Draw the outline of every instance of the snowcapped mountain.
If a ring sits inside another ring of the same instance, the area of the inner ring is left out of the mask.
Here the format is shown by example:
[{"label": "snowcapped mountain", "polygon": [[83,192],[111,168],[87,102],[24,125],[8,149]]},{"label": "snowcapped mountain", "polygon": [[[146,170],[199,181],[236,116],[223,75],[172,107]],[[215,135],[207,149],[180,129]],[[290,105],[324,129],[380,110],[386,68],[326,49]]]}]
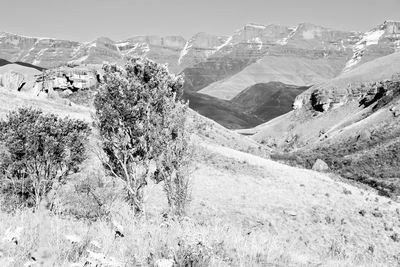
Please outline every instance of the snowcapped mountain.
[{"label": "snowcapped mountain", "polygon": [[195,35],[189,40],[186,42],[184,47],[181,52],[178,60],[178,64],[183,67],[186,66],[190,66],[196,64],[205,60],[225,46],[226,42],[228,41],[228,37],[219,36],[211,35],[207,33],[202,32]]},{"label": "snowcapped mountain", "polygon": [[400,22],[390,21],[385,21],[384,23],[378,26],[362,35],[361,39],[352,47],[353,51],[353,55],[351,59],[347,62],[345,67],[344,72],[346,72],[350,70],[356,66],[374,59],[378,57],[387,55],[396,52],[400,52]]},{"label": "snowcapped mountain", "polygon": [[187,40],[180,36],[138,36],[117,42],[104,37],[85,43],[47,38],[38,38],[22,36],[9,33],[0,33],[0,58],[13,62],[20,61],[44,67],[51,68],[69,63],[82,64],[102,64],[104,61],[122,63],[125,56],[145,56],[161,63],[168,63],[170,70],[174,72],[184,72],[186,79],[185,90],[193,92],[199,92],[223,99],[231,99],[248,87],[260,83],[279,82],[301,86],[307,86],[323,82],[358,67],[368,61],[400,51],[400,22],[387,21],[365,33],[339,31],[303,22],[295,27],[249,23],[228,36],[218,36],[206,33],[199,33]]},{"label": "snowcapped mountain", "polygon": [[187,41],[182,36],[139,36],[116,42],[106,37],[102,37],[90,42],[82,43],[65,40],[60,40],[49,38],[38,38],[22,36],[14,34],[2,32],[0,35],[0,58],[12,61],[21,61],[48,68],[56,67],[67,63],[84,64],[102,64],[104,61],[122,63],[124,56],[145,56],[162,63],[168,63],[171,71],[178,72],[182,71],[185,67],[202,61],[216,51],[226,41],[226,37],[221,37],[203,33],[197,34]]},{"label": "snowcapped mountain", "polygon": [[337,31],[307,23],[303,23],[293,28],[277,25],[270,25],[266,26],[254,24],[248,24],[234,33],[223,47],[204,62],[188,68],[184,70],[186,78],[186,89],[203,93],[223,99],[231,99],[248,87],[260,83],[279,82],[301,86],[306,86],[332,78],[340,74],[346,63],[352,57],[352,46],[356,44],[360,38],[360,33]]},{"label": "snowcapped mountain", "polygon": [[228,100],[233,98],[248,87],[261,83],[278,82],[300,86],[308,86],[321,83],[359,66],[367,62],[400,51],[399,30],[400,22],[387,21],[366,33],[339,31],[307,23],[303,23],[294,28],[273,25],[265,26],[250,24],[235,32],[230,39],[229,44],[202,63],[185,70],[187,81],[186,86],[188,90],[198,91],[219,98]]}]

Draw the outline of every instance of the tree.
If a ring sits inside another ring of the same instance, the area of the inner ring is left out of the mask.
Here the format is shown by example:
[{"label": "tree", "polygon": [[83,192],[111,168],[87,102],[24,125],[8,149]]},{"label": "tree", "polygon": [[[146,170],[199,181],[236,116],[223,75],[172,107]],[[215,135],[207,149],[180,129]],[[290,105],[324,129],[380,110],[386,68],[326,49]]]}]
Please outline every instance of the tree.
[{"label": "tree", "polygon": [[5,120],[0,120],[0,188],[3,194],[9,195],[15,198],[20,203],[29,207],[38,206],[56,184],[60,185],[64,183],[68,175],[78,172],[80,163],[86,158],[85,147],[90,130],[89,125],[84,121],[66,118],[60,118],[53,114],[45,114],[40,109],[26,108],[21,108],[9,113]]},{"label": "tree", "polygon": [[[148,179],[152,179],[156,182],[167,181],[173,170],[181,168],[176,163],[177,158],[168,149],[177,149],[178,143],[186,139],[185,128],[187,106],[181,99],[183,82],[183,78],[169,73],[167,67],[143,58],[131,58],[124,67],[113,65],[104,65],[104,71],[103,84],[94,101],[96,112],[96,122],[102,138],[102,144],[105,157],[103,161],[106,168],[111,174],[124,182],[128,200],[137,215],[144,211],[143,202],[143,189],[148,184]],[[182,154],[187,147],[180,147]],[[156,166],[156,170],[152,170],[151,166]]]}]

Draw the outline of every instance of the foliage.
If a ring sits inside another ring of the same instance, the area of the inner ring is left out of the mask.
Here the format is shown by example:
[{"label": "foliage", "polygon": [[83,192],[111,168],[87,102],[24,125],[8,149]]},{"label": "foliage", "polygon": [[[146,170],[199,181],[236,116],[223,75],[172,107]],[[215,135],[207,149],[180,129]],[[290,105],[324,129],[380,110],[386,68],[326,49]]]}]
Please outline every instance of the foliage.
[{"label": "foliage", "polygon": [[90,131],[89,125],[83,121],[66,118],[60,118],[52,114],[45,114],[41,110],[30,108],[21,108],[17,110],[10,112],[5,120],[0,121],[0,142],[2,145],[0,160],[0,188],[3,193],[9,196],[20,204],[28,206],[37,206],[48,194],[56,185],[60,185],[64,183],[68,175],[79,171],[79,164],[86,158],[85,151],[85,144]]},{"label": "foliage", "polygon": [[119,199],[121,188],[111,177],[106,176],[100,171],[85,171],[73,176],[73,181],[68,182],[68,184],[61,189],[58,195],[58,200],[54,205],[55,213],[69,216],[81,220],[86,220],[91,222],[103,219],[109,219],[110,215],[110,207]]},{"label": "foliage", "polygon": [[[96,110],[96,123],[101,135],[105,157],[103,161],[106,168],[111,175],[120,179],[124,182],[128,200],[137,214],[143,213],[143,190],[151,177],[155,182],[168,181],[181,181],[182,175],[180,171],[186,149],[186,141],[185,128],[187,105],[181,101],[183,78],[169,73],[167,67],[146,59],[138,58],[133,58],[123,67],[108,65],[104,66],[104,82],[96,96],[94,103]],[[152,170],[151,166],[156,166],[156,170]],[[176,175],[175,178],[169,179],[172,175]]]},{"label": "foliage", "polygon": [[174,259],[178,266],[210,266],[210,262],[212,253],[212,248],[206,245],[203,240],[194,240],[191,238],[185,237],[187,238],[181,238],[178,242],[178,248],[175,254]]}]

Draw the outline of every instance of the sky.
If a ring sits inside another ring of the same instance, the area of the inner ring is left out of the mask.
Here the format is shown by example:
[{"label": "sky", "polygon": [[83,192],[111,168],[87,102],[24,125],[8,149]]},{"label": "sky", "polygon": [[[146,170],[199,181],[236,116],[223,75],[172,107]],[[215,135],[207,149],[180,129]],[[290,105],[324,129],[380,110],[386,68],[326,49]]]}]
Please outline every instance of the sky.
[{"label": "sky", "polygon": [[303,22],[307,22],[340,30],[366,31],[382,23],[386,20],[400,20],[400,0],[0,0],[0,30],[23,35],[39,37],[50,37],[78,41],[90,41],[98,37],[103,36],[116,40],[120,40],[139,35],[181,35],[188,38],[198,32],[205,32],[221,35],[230,35],[236,30],[248,23],[275,24],[294,26]]}]

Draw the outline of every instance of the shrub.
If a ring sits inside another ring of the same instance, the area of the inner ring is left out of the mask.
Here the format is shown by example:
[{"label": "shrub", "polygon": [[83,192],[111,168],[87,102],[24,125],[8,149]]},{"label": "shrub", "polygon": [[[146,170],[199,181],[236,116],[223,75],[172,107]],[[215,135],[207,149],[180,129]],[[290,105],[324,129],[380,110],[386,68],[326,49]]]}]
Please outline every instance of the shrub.
[{"label": "shrub", "polygon": [[[186,143],[185,127],[187,107],[181,100],[183,81],[183,77],[173,75],[168,72],[167,67],[146,59],[138,58],[133,58],[123,67],[112,65],[104,65],[104,71],[103,84],[95,98],[96,118],[96,123],[99,129],[105,156],[102,160],[106,169],[110,174],[124,182],[128,200],[137,215],[143,212],[143,190],[150,178],[157,182],[181,182],[183,178],[180,170],[183,157],[187,148]],[[158,169],[153,172],[150,167],[153,163]],[[175,174],[175,178],[168,178]]]},{"label": "shrub", "polygon": [[100,219],[107,220],[110,218],[110,209],[119,198],[121,190],[120,186],[110,177],[104,176],[102,172],[93,170],[88,172],[84,171],[74,176],[73,182],[70,182],[60,190],[57,200],[54,205],[56,213],[73,217],[80,220],[84,219],[92,222]]},{"label": "shrub", "polygon": [[210,266],[210,264],[212,253],[212,248],[205,243],[201,240],[193,240],[181,238],[178,242],[178,248],[175,252],[174,259],[178,266],[183,266],[181,267],[190,266]]},{"label": "shrub", "polygon": [[79,165],[85,158],[85,144],[90,131],[88,124],[80,120],[76,120],[67,118],[60,118],[52,114],[45,114],[41,110],[30,108],[21,108],[17,110],[10,112],[5,120],[0,121],[0,142],[3,147],[0,158],[0,188],[2,193],[14,199],[17,203],[31,207],[39,205],[42,199],[47,197],[48,193],[57,185],[61,185],[65,182],[68,175],[79,171]]}]

